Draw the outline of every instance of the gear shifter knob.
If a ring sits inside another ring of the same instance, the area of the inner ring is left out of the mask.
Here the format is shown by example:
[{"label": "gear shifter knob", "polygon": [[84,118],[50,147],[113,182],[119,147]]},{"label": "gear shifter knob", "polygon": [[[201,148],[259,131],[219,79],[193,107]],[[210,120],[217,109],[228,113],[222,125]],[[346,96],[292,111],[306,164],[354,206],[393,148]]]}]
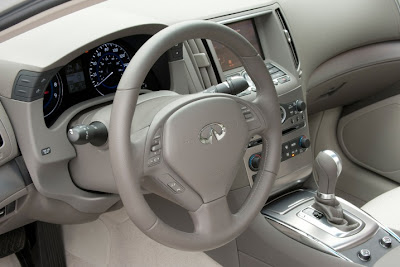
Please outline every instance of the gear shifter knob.
[{"label": "gear shifter knob", "polygon": [[318,196],[323,199],[330,199],[334,198],[335,189],[337,180],[342,170],[342,163],[340,157],[333,151],[329,150],[325,150],[320,152],[315,159],[314,166],[314,173],[315,177],[318,181]]}]

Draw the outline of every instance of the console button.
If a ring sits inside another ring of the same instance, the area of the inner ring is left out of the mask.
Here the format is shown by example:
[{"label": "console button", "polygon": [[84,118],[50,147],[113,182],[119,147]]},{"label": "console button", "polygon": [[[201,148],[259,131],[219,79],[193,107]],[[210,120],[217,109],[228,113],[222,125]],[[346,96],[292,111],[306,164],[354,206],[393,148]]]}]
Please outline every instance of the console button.
[{"label": "console button", "polygon": [[[272,74],[271,73],[271,78],[274,79],[281,77],[285,75],[285,73],[281,71],[277,71],[279,72],[276,72]],[[279,79],[278,80],[279,82]]]},{"label": "console button", "polygon": [[318,219],[321,219],[323,216],[324,215],[320,212],[316,210],[313,212],[314,217]]},{"label": "console button", "polygon": [[278,82],[281,84],[285,83],[289,81],[290,81],[290,77],[288,76],[284,76],[286,77],[278,78]]},{"label": "console button", "polygon": [[362,249],[357,253],[359,254],[357,254],[360,259],[360,260],[365,261],[365,262],[370,260],[371,258],[371,252],[367,249]]},{"label": "console button", "polygon": [[379,240],[380,245],[384,247],[385,248],[390,248],[392,244],[392,241],[390,237],[386,236]]}]

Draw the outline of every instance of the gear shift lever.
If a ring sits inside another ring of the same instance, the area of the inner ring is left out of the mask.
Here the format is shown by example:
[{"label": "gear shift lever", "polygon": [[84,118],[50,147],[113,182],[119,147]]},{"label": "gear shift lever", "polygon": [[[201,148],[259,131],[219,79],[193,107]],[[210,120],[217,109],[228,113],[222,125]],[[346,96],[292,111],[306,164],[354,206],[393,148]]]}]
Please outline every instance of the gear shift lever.
[{"label": "gear shift lever", "polygon": [[339,202],[335,196],[335,189],[338,178],[342,170],[342,165],[340,157],[333,151],[329,150],[319,152],[314,162],[314,175],[317,180],[318,178],[318,189],[313,206],[315,209],[323,213],[331,224],[344,231],[350,231],[358,227],[358,222],[349,222],[343,212],[343,210]]},{"label": "gear shift lever", "polygon": [[321,151],[317,156],[315,160],[314,169],[314,174],[318,180],[318,190],[317,194],[320,198],[325,199],[335,199],[335,194],[334,196],[335,191],[336,183],[340,174],[342,170],[342,165],[340,157],[333,151],[329,150]]}]

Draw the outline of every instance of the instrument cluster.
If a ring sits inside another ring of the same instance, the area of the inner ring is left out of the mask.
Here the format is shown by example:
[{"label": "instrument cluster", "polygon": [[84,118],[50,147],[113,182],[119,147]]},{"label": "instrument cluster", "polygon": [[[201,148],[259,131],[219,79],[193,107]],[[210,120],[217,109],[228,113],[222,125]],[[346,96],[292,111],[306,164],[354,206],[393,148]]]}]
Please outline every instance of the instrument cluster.
[{"label": "instrument cluster", "polygon": [[[88,51],[83,51],[82,55],[76,58],[66,65],[51,79],[47,88],[44,92],[43,109],[44,118],[47,126],[50,127],[65,110],[78,103],[97,97],[109,94],[114,93],[123,74],[130,61],[136,52],[150,37],[146,35],[137,35],[119,39],[114,41],[105,43]],[[153,91],[164,90],[169,90],[170,86],[170,78],[168,64],[168,58],[165,54],[156,62],[143,83],[142,88]]]}]

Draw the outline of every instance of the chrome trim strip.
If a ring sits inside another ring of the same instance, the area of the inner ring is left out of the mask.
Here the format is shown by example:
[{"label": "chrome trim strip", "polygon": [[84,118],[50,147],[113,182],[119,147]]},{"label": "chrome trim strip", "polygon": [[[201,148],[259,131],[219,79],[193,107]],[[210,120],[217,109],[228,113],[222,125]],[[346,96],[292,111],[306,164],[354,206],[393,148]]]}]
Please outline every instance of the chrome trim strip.
[{"label": "chrome trim strip", "polygon": [[324,150],[323,153],[324,153],[331,157],[335,162],[337,166],[337,176],[338,178],[342,170],[342,163],[340,158],[338,154],[335,152],[331,150]]},{"label": "chrome trim strip", "polygon": [[275,222],[299,234],[314,242],[318,244],[326,249],[326,252],[328,252],[337,257],[350,262],[354,262],[342,254],[338,252],[334,249],[333,248],[312,236],[298,229],[283,222],[279,220],[274,218],[267,215],[263,215],[265,218]]},{"label": "chrome trim strip", "polygon": [[250,14],[249,14],[227,19],[223,19],[220,21],[217,20],[221,18],[215,18],[209,19],[215,21],[220,24],[227,24],[237,22],[242,20],[249,19],[263,15],[272,13],[274,11],[270,10],[267,10],[258,12]]},{"label": "chrome trim strip", "polygon": [[317,196],[322,199],[326,200],[330,200],[335,199],[335,194],[328,194],[322,193],[317,191]]}]

